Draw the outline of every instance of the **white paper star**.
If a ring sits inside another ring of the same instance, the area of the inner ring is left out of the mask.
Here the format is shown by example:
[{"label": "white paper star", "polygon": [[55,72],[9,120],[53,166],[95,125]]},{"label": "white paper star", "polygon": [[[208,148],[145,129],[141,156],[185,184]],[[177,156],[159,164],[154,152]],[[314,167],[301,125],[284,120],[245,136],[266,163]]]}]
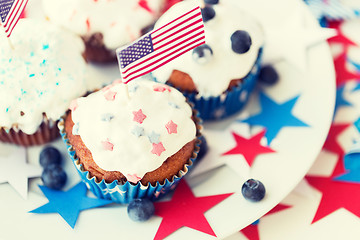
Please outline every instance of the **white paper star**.
[{"label": "white paper star", "polygon": [[318,27],[306,27],[310,24],[306,23],[304,5],[299,5],[299,9],[292,14],[286,19],[282,21],[283,25],[273,25],[264,27],[266,38],[266,46],[264,52],[264,61],[268,63],[272,63],[280,60],[284,60],[296,67],[302,72],[306,72],[307,67],[307,52],[310,47],[318,43],[322,42],[331,37],[336,35],[336,31],[333,29],[329,29]]},{"label": "white paper star", "polygon": [[28,178],[32,178],[41,176],[42,168],[38,166],[32,165],[26,163],[26,152],[25,148],[18,148],[7,156],[0,156],[0,183],[8,183],[25,199],[27,198],[28,188]]}]

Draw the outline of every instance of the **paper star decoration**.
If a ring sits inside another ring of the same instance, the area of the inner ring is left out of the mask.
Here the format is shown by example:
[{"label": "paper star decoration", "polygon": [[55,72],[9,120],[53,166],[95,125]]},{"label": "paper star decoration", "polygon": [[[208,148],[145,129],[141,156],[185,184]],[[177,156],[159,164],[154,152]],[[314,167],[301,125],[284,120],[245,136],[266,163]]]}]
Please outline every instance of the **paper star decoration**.
[{"label": "paper star decoration", "polygon": [[358,204],[360,201],[360,184],[354,183],[350,183],[337,181],[329,177],[313,177],[307,176],[306,178],[310,185],[322,192],[322,197],[319,206],[315,215],[312,221],[314,223],[319,220],[337,210],[341,208],[345,208],[345,209],[359,217],[360,217],[360,205]]},{"label": "paper star decoration", "polygon": [[339,143],[338,138],[340,134],[348,128],[351,124],[352,123],[347,123],[335,124],[333,123],[330,128],[327,138],[324,144],[323,149],[339,155],[343,155],[345,153],[343,148]]},{"label": "paper star decoration", "polygon": [[356,46],[356,44],[351,40],[347,37],[345,36],[341,30],[341,23],[343,22],[330,22],[329,27],[332,28],[336,29],[337,33],[337,35],[327,40],[331,44],[337,43],[342,44],[345,50],[347,50],[349,46]]},{"label": "paper star decoration", "polygon": [[19,148],[14,151],[8,156],[0,156],[0,183],[8,183],[25,199],[27,198],[28,188],[28,178],[32,178],[41,176],[42,168],[38,166],[31,165],[26,163],[26,148]]},{"label": "paper star decoration", "polygon": [[262,111],[259,113],[248,118],[243,120],[238,120],[241,122],[247,123],[251,125],[259,125],[265,127],[267,130],[265,134],[268,141],[269,146],[271,142],[276,136],[283,127],[307,127],[308,125],[294,116],[291,112],[299,97],[299,95],[283,103],[279,104],[274,101],[263,93],[260,93],[260,102]]},{"label": "paper star decoration", "polygon": [[347,172],[343,174],[335,178],[335,179],[340,181],[356,183],[360,183],[360,142],[358,142],[353,145],[352,149],[349,153],[345,155],[344,160],[344,166]]},{"label": "paper star decoration", "polygon": [[337,111],[339,107],[344,106],[352,106],[352,104],[345,99],[344,96],[345,85],[341,85],[343,86],[339,86],[336,91],[336,96],[335,111],[334,111],[336,114],[336,110]]},{"label": "paper star decoration", "polygon": [[334,63],[336,74],[336,80],[337,86],[342,86],[346,83],[353,80],[358,81],[360,81],[360,74],[357,74],[352,72],[348,69],[346,65],[347,61],[347,55],[345,51],[344,53],[340,54],[336,59],[335,57]]},{"label": "paper star decoration", "polygon": [[155,202],[155,215],[159,216],[163,218],[156,234],[154,240],[162,239],[169,235],[180,228],[185,226],[211,235],[216,236],[210,225],[204,215],[205,212],[231,195],[233,193],[210,196],[195,197],[185,180],[181,180],[177,187],[171,200],[166,202]]},{"label": "paper star decoration", "polygon": [[[260,219],[240,231],[241,232],[250,240],[260,240],[258,225],[261,220],[262,219]],[[280,203],[267,213],[262,217],[264,217],[282,211],[291,207],[291,206],[283,204]]]},{"label": "paper star decoration", "polygon": [[78,217],[81,211],[106,205],[112,203],[112,201],[103,199],[98,199],[86,197],[87,189],[85,183],[81,182],[76,185],[66,192],[51,189],[44,186],[38,186],[50,202],[38,208],[29,212],[32,213],[44,214],[47,213],[56,213],[60,214],[63,219],[73,228],[74,228]]},{"label": "paper star decoration", "polygon": [[221,155],[225,155],[242,154],[246,160],[246,161],[250,167],[251,167],[257,155],[267,153],[269,153],[276,152],[269,147],[263,146],[260,143],[261,139],[263,138],[266,131],[264,130],[259,133],[253,136],[248,139],[243,137],[239,135],[234,132],[232,132],[232,134],[236,142],[236,146],[228,151]]},{"label": "paper star decoration", "polygon": [[[336,30],[317,27],[307,28],[304,23],[305,22],[304,13],[305,9],[302,11],[297,11],[290,15],[288,19],[285,20],[281,26],[269,26],[264,29],[268,40],[267,42],[267,46],[264,50],[265,62],[273,62],[280,59],[285,60],[303,72],[307,70],[307,51],[310,46],[322,42],[336,34]],[[304,7],[299,5],[299,8]],[[288,34],[283,34],[285,32]]]}]

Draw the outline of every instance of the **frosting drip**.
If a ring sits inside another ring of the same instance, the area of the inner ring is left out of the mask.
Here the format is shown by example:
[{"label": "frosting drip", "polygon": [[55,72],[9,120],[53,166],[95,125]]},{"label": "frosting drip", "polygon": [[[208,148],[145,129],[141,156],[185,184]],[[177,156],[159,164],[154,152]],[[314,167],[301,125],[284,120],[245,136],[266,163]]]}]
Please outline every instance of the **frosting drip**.
[{"label": "frosting drip", "polygon": [[99,32],[103,34],[105,46],[110,49],[115,49],[121,46],[129,43],[135,40],[141,36],[141,30],[151,24],[157,19],[164,4],[164,0],[99,0],[95,1],[87,0],[63,0],[59,1],[53,0],[43,0],[44,13],[49,17],[51,21],[70,30],[75,33],[83,36]]},{"label": "frosting drip", "polygon": [[[72,105],[72,119],[74,123],[73,131],[79,135],[86,146],[91,152],[93,159],[100,168],[109,171],[120,171],[129,181],[136,182],[142,178],[146,173],[154,170],[161,166],[164,161],[178,151],[187,143],[193,140],[196,135],[196,126],[191,118],[192,110],[185,100],[184,96],[175,89],[168,86],[150,81],[137,81],[129,82],[128,86],[117,81],[113,84],[99,91],[78,99]],[[126,91],[127,86],[129,98]]]},{"label": "frosting drip", "polygon": [[[180,57],[153,72],[153,74],[159,82],[166,82],[174,69],[184,72],[189,74],[197,88],[199,95],[204,97],[217,96],[221,95],[228,87],[231,80],[244,78],[251,70],[258,56],[259,50],[263,45],[264,41],[263,32],[261,27],[253,17],[243,12],[236,6],[230,4],[226,1],[219,1],[219,4],[212,5],[215,11],[215,16],[204,23],[206,44],[211,48],[213,54],[211,59],[205,62],[198,62],[193,56],[193,52],[189,51]],[[251,37],[252,43],[249,51],[243,54],[236,53],[232,50],[231,43],[231,35],[238,30],[243,30],[248,32]],[[191,9],[200,2],[191,0],[176,4],[165,13],[156,23],[155,28],[162,26],[178,15]]]},{"label": "frosting drip", "polygon": [[21,19],[12,33],[11,39],[14,49],[11,49],[8,40],[4,37],[0,38],[0,127],[7,129],[13,128],[21,130],[27,134],[34,134],[43,121],[43,113],[45,113],[47,118],[54,121],[58,120],[65,112],[71,100],[82,95],[86,92],[85,85],[85,80],[86,64],[81,54],[84,49],[81,39],[71,34],[59,29],[48,23],[27,19]]}]

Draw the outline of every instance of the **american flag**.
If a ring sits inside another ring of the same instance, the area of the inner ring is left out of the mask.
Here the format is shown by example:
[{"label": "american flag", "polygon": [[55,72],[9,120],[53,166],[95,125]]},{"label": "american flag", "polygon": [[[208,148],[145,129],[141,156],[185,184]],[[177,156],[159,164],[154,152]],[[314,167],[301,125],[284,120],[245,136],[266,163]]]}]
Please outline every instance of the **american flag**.
[{"label": "american flag", "polygon": [[205,36],[203,20],[202,19],[200,7],[197,7],[182,15],[163,26],[150,32],[126,47],[117,49],[117,55],[123,82],[127,83],[132,80],[148,73],[162,66],[185,53],[205,43]]},{"label": "american flag", "polygon": [[0,0],[0,9],[1,25],[5,28],[5,32],[8,38],[11,34],[21,15],[28,1],[29,0]]}]

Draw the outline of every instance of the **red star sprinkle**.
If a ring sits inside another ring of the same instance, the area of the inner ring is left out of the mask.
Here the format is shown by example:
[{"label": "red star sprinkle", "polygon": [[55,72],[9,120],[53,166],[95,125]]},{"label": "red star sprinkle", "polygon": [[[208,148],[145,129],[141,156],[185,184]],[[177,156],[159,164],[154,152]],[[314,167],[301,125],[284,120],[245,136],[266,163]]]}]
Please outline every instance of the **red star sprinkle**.
[{"label": "red star sprinkle", "polygon": [[143,123],[143,122],[146,117],[147,116],[143,114],[142,109],[137,110],[139,111],[133,111],[133,115],[134,115],[133,121],[140,123],[140,124]]},{"label": "red star sprinkle", "polygon": [[155,87],[154,85],[153,90],[158,92],[162,92],[166,91],[171,92],[171,88],[168,86],[158,85],[156,86]]},{"label": "red star sprinkle", "polygon": [[[250,240],[260,240],[258,226],[258,224],[252,224],[241,230],[239,231],[241,232]],[[274,213],[282,211],[291,207],[291,206],[283,204],[280,203],[263,216],[264,217],[268,215],[274,214]]]},{"label": "red star sprinkle", "polygon": [[142,179],[135,174],[127,174],[126,177],[128,181],[136,184]]},{"label": "red star sprinkle", "polygon": [[75,111],[77,109],[78,105],[77,99],[75,99],[71,101],[69,108],[71,111]]},{"label": "red star sprinkle", "polygon": [[101,143],[104,149],[109,151],[113,151],[113,149],[114,145],[108,140],[110,139],[108,139],[104,141],[101,141]]},{"label": "red star sprinkle", "polygon": [[228,197],[233,194],[233,193],[210,196],[195,197],[185,180],[181,180],[175,191],[171,201],[163,202],[154,202],[155,208],[155,215],[159,216],[163,218],[156,234],[154,240],[159,240],[166,237],[175,231],[182,227],[188,227],[205,233],[214,236],[216,236],[210,225],[204,215],[205,212]]},{"label": "red star sprinkle", "polygon": [[269,153],[276,152],[270,148],[269,147],[260,145],[260,142],[262,138],[263,138],[265,134],[265,130],[264,130],[259,133],[253,136],[249,139],[243,137],[233,132],[232,133],[233,136],[236,142],[236,146],[230,150],[222,154],[222,156],[227,155],[242,154],[246,160],[249,166],[253,166],[252,165],[257,155],[265,153]]},{"label": "red star sprinkle", "polygon": [[117,92],[114,92],[110,90],[108,91],[104,94],[105,99],[109,101],[114,101],[115,99],[115,95],[116,97]]},{"label": "red star sprinkle", "polygon": [[164,152],[166,150],[161,142],[157,143],[152,143],[153,148],[151,152],[152,153],[157,155],[160,156],[162,152]]},{"label": "red star sprinkle", "polygon": [[338,140],[339,135],[351,125],[351,123],[344,123],[340,124],[332,124],[332,126],[331,126],[326,140],[324,144],[323,149],[339,155],[343,155],[345,153],[344,150],[339,143]]},{"label": "red star sprinkle", "polygon": [[332,177],[315,177],[305,176],[310,185],[322,192],[322,196],[321,201],[312,222],[313,223],[341,208],[343,208],[354,214],[360,218],[360,184],[354,183],[344,182],[333,180],[332,181]]},{"label": "red star sprinkle", "polygon": [[165,126],[169,134],[176,133],[177,133],[177,124],[175,124],[172,120],[168,122]]},{"label": "red star sprinkle", "polygon": [[89,32],[91,27],[90,26],[90,21],[88,17],[86,20],[87,32]]},{"label": "red star sprinkle", "polygon": [[347,56],[346,51],[340,55],[334,60],[334,64],[336,72],[336,80],[337,86],[341,86],[345,84],[345,83],[353,80],[360,81],[360,74],[357,74],[352,72],[347,69],[346,64],[347,60]]}]

